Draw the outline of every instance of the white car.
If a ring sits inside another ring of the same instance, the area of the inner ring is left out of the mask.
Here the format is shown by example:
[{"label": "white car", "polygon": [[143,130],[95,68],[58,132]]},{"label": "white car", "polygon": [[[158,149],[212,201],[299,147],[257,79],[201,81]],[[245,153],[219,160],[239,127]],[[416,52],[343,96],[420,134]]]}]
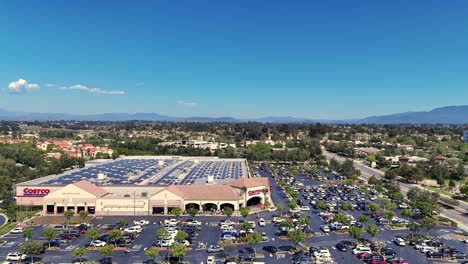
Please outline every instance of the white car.
[{"label": "white car", "polygon": [[107,245],[108,244],[104,241],[99,240],[95,240],[91,242],[90,245],[90,246],[97,247],[103,247]]},{"label": "white car", "polygon": [[468,238],[466,238],[462,241],[465,243],[468,243]]},{"label": "white car", "polygon": [[310,208],[307,206],[302,206],[298,208],[302,211],[310,211]]},{"label": "white car", "polygon": [[206,263],[209,264],[215,264],[216,262],[214,256],[208,256],[207,259]]},{"label": "white car", "polygon": [[260,218],[258,224],[258,225],[262,227],[266,226],[266,223],[264,219],[262,218]]},{"label": "white car", "polygon": [[178,224],[180,222],[176,219],[166,219],[164,222],[165,227],[167,225],[169,225],[174,226]]},{"label": "white car", "polygon": [[354,249],[353,250],[353,254],[356,255],[360,253],[366,253],[371,254],[372,252],[370,248],[366,246],[359,245]]},{"label": "white car", "polygon": [[249,223],[251,225],[252,229],[255,229],[256,225],[255,221],[247,221],[247,223]]},{"label": "white car", "polygon": [[19,253],[20,252],[11,252],[13,253],[8,253],[7,257],[6,255],[6,260],[11,261],[18,261],[25,260],[27,257],[27,255]]},{"label": "white car", "polygon": [[186,221],[186,224],[189,225],[201,226],[202,224],[202,222],[197,220],[191,219],[190,219]]},{"label": "white car", "polygon": [[142,230],[141,226],[133,226],[131,227],[126,228],[125,227],[124,232],[129,233],[141,233],[142,231]]},{"label": "white car", "polygon": [[190,242],[188,240],[184,240],[181,242],[175,242],[174,245],[185,245],[186,247],[190,246]]},{"label": "white car", "polygon": [[271,207],[267,210],[269,210],[269,212],[273,212],[277,210],[277,208],[275,207]]},{"label": "white car", "polygon": [[142,226],[150,224],[149,223],[149,221],[147,220],[141,220],[137,221],[134,221],[134,225]]},{"label": "white car", "polygon": [[406,244],[405,242],[402,238],[398,237],[394,239],[394,243],[399,246],[405,246]]},{"label": "white car", "polygon": [[24,229],[22,228],[15,228],[11,230],[10,233],[11,234],[19,234],[23,233]]},{"label": "white car", "polygon": [[329,233],[330,231],[330,229],[328,225],[323,225],[322,224],[321,229],[324,233]]}]

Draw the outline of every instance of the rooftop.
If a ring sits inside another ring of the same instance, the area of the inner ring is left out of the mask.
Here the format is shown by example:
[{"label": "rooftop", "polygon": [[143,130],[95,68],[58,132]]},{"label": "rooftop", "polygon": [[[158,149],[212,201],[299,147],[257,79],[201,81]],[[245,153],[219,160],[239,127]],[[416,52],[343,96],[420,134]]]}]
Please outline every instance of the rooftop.
[{"label": "rooftop", "polygon": [[52,175],[18,184],[19,185],[65,185],[82,181],[87,181],[96,185],[177,185],[206,184],[208,176],[213,176],[215,183],[220,184],[241,178],[248,177],[248,171],[246,159],[220,159],[216,157],[190,157],[168,156],[133,156],[111,160],[104,160],[98,161],[85,168],[68,171],[62,174],[56,175]]}]

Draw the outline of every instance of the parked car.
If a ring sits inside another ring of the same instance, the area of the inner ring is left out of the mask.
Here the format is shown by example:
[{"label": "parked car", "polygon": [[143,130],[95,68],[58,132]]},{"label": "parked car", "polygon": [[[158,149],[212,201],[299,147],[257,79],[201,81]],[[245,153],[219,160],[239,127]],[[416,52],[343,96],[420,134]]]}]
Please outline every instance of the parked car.
[{"label": "parked car", "polygon": [[8,253],[6,257],[6,260],[11,261],[18,261],[25,260],[27,257],[27,255],[19,253],[20,252],[10,252],[12,253]]},{"label": "parked car", "polygon": [[426,257],[429,258],[442,258],[444,257],[443,253],[436,251],[432,251],[430,250],[426,252]]},{"label": "parked car", "polygon": [[192,219],[187,219],[186,222],[187,225],[200,226],[202,225],[201,221],[196,220]]},{"label": "parked car", "polygon": [[268,252],[274,254],[278,251],[276,247],[272,245],[268,245],[266,246],[265,246],[262,248],[263,250]]},{"label": "parked car", "polygon": [[337,243],[335,246],[339,251],[346,252],[348,250],[348,246],[345,244],[341,242]]},{"label": "parked car", "polygon": [[224,251],[224,248],[222,246],[216,245],[210,245],[212,246],[208,247],[206,251],[209,253],[219,252]]},{"label": "parked car", "polygon": [[18,228],[20,227],[16,228],[15,228],[10,231],[10,234],[19,234],[23,233],[24,229],[22,228]]},{"label": "parked car", "polygon": [[150,223],[148,220],[135,220],[134,223],[134,225],[142,226],[147,225]]},{"label": "parked car", "polygon": [[91,240],[90,246],[95,247],[103,247],[107,245],[107,243],[103,241],[99,240],[93,240],[92,242]]},{"label": "parked car", "polygon": [[356,255],[360,253],[366,253],[371,254],[372,252],[370,248],[366,246],[359,245],[354,249],[353,250],[353,254]]},{"label": "parked car", "polygon": [[124,232],[131,233],[141,233],[142,231],[142,230],[141,226],[133,226],[131,227],[126,228],[125,227]]},{"label": "parked car", "polygon": [[403,238],[398,237],[394,239],[394,243],[399,246],[404,246],[406,245],[405,240],[401,239]]},{"label": "parked car", "polygon": [[258,224],[260,224],[258,225],[262,227],[266,226],[266,223],[264,219],[262,218],[260,218]]},{"label": "parked car", "polygon": [[323,225],[322,224],[321,229],[324,233],[329,233],[330,231],[330,229],[328,225]]},{"label": "parked car", "polygon": [[208,256],[207,259],[206,264],[215,264],[216,262],[215,261],[215,257],[213,256]]}]

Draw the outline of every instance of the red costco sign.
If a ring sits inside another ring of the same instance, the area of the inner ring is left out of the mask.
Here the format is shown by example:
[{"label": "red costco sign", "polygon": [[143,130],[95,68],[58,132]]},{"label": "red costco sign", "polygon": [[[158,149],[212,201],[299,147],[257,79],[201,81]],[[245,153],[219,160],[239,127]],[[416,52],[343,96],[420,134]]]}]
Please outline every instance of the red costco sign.
[{"label": "red costco sign", "polygon": [[252,191],[248,191],[248,195],[250,196],[257,195],[263,192],[261,191],[263,190],[250,190]]},{"label": "red costco sign", "polygon": [[23,191],[23,196],[36,197],[42,197],[47,195],[51,192],[50,191],[49,189],[31,188],[24,188]]}]

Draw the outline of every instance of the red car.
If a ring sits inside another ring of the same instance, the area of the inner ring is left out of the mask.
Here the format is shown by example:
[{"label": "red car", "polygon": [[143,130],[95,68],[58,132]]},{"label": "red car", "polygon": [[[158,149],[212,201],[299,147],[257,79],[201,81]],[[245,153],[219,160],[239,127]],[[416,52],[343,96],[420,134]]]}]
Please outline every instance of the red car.
[{"label": "red car", "polygon": [[370,254],[365,252],[361,252],[363,253],[358,253],[357,256],[358,259],[364,259],[369,256],[370,256]]},{"label": "red car", "polygon": [[72,240],[73,238],[73,236],[69,234],[60,234],[59,237],[61,239],[68,240]]},{"label": "red car", "polygon": [[409,262],[405,260],[401,259],[403,260],[397,260],[390,263],[392,264],[409,264]]}]

